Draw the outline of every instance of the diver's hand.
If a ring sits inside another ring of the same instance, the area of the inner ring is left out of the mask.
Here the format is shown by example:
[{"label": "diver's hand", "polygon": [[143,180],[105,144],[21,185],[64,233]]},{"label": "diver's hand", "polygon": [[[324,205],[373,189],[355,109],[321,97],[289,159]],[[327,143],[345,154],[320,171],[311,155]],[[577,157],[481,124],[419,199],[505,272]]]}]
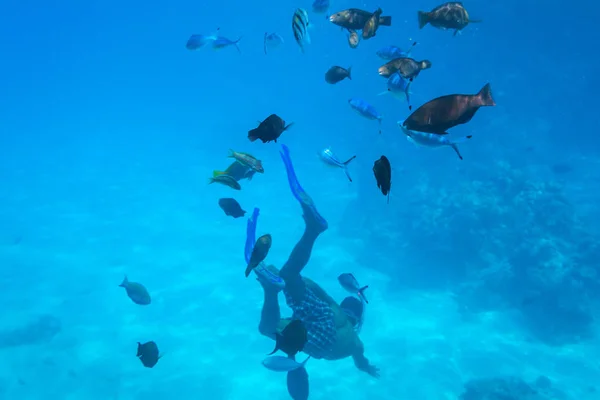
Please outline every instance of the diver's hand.
[{"label": "diver's hand", "polygon": [[369,363],[368,359],[361,353],[353,355],[353,357],[355,364],[358,369],[367,373],[375,378],[379,378],[380,376],[379,372],[379,368]]}]

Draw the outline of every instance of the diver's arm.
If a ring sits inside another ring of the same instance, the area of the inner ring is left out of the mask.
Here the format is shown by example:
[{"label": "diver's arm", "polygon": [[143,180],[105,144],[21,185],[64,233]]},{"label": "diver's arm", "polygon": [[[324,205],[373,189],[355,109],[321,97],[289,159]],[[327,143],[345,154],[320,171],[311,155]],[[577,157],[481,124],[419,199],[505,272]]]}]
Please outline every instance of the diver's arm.
[{"label": "diver's arm", "polygon": [[369,374],[370,375],[376,378],[380,378],[379,370],[376,366],[372,365],[369,361],[364,355],[364,348],[360,342],[360,345],[352,356],[355,364],[358,369]]}]

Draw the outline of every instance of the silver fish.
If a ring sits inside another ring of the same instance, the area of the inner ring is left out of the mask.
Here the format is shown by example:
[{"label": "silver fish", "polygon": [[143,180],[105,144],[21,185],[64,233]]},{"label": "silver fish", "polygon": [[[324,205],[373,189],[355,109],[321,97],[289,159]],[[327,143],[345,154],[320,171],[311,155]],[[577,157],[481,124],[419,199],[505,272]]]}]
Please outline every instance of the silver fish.
[{"label": "silver fish", "polygon": [[277,33],[273,32],[274,33],[269,33],[265,32],[264,36],[263,45],[264,53],[267,54],[268,50],[271,48],[275,48],[284,43],[284,41],[282,37]]},{"label": "silver fish", "polygon": [[308,15],[306,11],[302,8],[298,8],[294,13],[292,21],[292,28],[294,36],[296,41],[300,47],[302,52],[304,52],[304,44],[310,44],[311,42],[310,36],[308,31],[309,25]]},{"label": "silver fish", "polygon": [[404,121],[398,121],[397,123],[400,128],[407,137],[407,140],[417,145],[434,148],[438,147],[447,146],[451,147],[462,161],[463,158],[458,149],[457,144],[465,142],[467,140],[473,137],[470,135],[458,139],[452,140],[443,135],[413,131],[409,130],[402,125]]},{"label": "silver fish", "polygon": [[337,158],[330,148],[325,148],[319,155],[322,161],[328,165],[337,167],[343,169],[350,182],[352,182],[352,179],[350,175],[347,167],[350,162],[356,158],[356,155],[353,156],[346,161],[342,162]]},{"label": "silver fish", "polygon": [[338,276],[338,280],[341,285],[344,289],[350,293],[358,295],[359,298],[363,299],[368,305],[368,301],[363,292],[368,288],[368,285],[361,288],[358,282],[354,276],[350,273],[344,273]]},{"label": "silver fish", "polygon": [[282,356],[272,356],[265,358],[262,362],[263,366],[270,370],[278,372],[287,372],[301,368],[305,366],[307,362],[311,357],[309,356],[301,363],[298,362],[291,358]]}]

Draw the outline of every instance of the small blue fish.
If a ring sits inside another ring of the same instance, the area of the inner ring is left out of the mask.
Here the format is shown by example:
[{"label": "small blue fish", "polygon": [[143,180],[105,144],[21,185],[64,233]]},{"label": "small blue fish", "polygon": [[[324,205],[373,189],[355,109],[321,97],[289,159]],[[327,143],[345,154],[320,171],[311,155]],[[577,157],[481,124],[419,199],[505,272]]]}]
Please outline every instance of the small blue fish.
[{"label": "small blue fish", "polygon": [[284,43],[284,41],[282,37],[277,33],[273,32],[274,33],[269,33],[265,32],[263,44],[264,52],[266,55],[270,48],[275,48],[279,46]]},{"label": "small blue fish", "polygon": [[347,167],[350,162],[356,158],[356,155],[353,156],[345,162],[341,162],[335,155],[330,148],[325,148],[320,154],[320,159],[328,165],[338,167],[343,169],[350,182],[352,182],[352,180]]},{"label": "small blue fish", "polygon": [[[349,98],[348,102],[352,108],[358,112],[362,116],[371,120],[378,120],[381,128],[381,125],[382,116],[378,113],[374,107],[365,101],[359,98]],[[379,133],[382,133],[380,128]]]},{"label": "small blue fish", "polygon": [[263,366],[270,370],[278,372],[288,372],[305,366],[307,362],[311,357],[309,356],[301,363],[298,362],[291,358],[286,357],[282,356],[271,356],[266,358],[262,362]]},{"label": "small blue fish", "polygon": [[312,8],[313,12],[318,13],[327,13],[328,10],[330,6],[330,1],[328,0],[315,0],[312,4]]},{"label": "small blue fish", "polygon": [[458,139],[453,140],[449,139],[445,136],[438,134],[420,132],[408,130],[402,125],[404,121],[398,121],[397,123],[400,128],[407,136],[407,140],[417,145],[435,148],[445,146],[450,146],[456,153],[461,161],[463,158],[459,151],[457,144],[465,142],[467,140],[472,138],[471,135]]},{"label": "small blue fish", "polygon": [[338,276],[338,280],[341,285],[344,289],[350,293],[357,295],[359,298],[363,299],[368,305],[368,301],[365,296],[364,292],[369,286],[360,287],[360,286],[356,278],[350,273],[344,273]]},{"label": "small blue fish", "polygon": [[410,86],[412,82],[396,72],[389,77],[387,81],[387,90],[378,95],[392,94],[396,98],[401,99],[405,99],[409,106],[409,110],[412,110],[412,107],[410,103]]},{"label": "small blue fish", "polygon": [[392,60],[398,58],[404,58],[408,56],[414,47],[418,42],[414,42],[410,48],[406,51],[404,51],[400,48],[392,45],[384,47],[380,49],[376,52],[376,55],[385,60]]},{"label": "small blue fish", "polygon": [[186,48],[189,50],[196,50],[201,48],[205,46],[209,43],[213,42],[217,39],[217,35],[209,35],[195,34],[191,35],[186,44]]},{"label": "small blue fish", "polygon": [[219,36],[218,35],[212,43],[212,47],[214,50],[218,50],[231,46],[235,46],[239,53],[241,53],[241,51],[238,45],[239,41],[243,38],[241,37],[237,39],[238,40],[233,41],[225,37]]}]

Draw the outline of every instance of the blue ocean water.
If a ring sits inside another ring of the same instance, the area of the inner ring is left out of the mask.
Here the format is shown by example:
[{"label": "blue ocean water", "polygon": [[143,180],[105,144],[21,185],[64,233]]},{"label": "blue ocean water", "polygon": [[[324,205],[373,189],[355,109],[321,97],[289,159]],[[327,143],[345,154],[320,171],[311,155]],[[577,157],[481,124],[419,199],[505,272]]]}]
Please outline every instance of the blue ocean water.
[{"label": "blue ocean water", "polygon": [[[431,1],[367,3],[331,0],[331,13],[352,7],[373,11],[378,7],[393,18],[392,27],[380,27],[376,36],[350,49],[345,32],[311,9],[310,1],[254,2],[28,1],[4,0],[0,5],[0,245],[0,399],[116,400],[209,399],[287,399],[285,374],[266,370],[260,363],[274,344],[257,332],[264,294],[255,279],[243,277],[246,218],[227,218],[216,202],[223,197],[235,197],[246,211],[261,208],[258,234],[271,233],[274,242],[266,261],[281,267],[304,230],[300,207],[291,194],[279,152],[281,142],[290,148],[298,178],[329,223],[329,229],[319,238],[303,274],[317,282],[339,303],[348,295],[335,278],[348,271],[368,287],[369,303],[361,335],[367,358],[382,371],[378,380],[358,370],[350,358],[335,361],[309,360],[310,399],[504,400],[599,399],[598,299],[600,145],[593,101],[598,88],[595,25],[597,6],[587,3],[476,0],[464,3],[475,22],[457,35],[428,26],[419,31],[416,12],[440,5]],[[384,94],[385,80],[377,75],[379,48],[392,44],[407,48],[417,40],[412,56],[433,62],[411,85],[413,107],[448,93],[476,93],[489,82],[497,106],[482,108],[469,123],[452,129],[452,137],[474,136],[461,146],[462,162],[451,149],[416,148],[395,125],[409,115],[407,103]],[[266,172],[242,183],[241,192],[207,182],[214,169],[226,169],[228,149],[250,153],[262,161]],[[295,125],[275,143],[249,142],[246,132],[273,112]],[[240,42],[241,55],[234,48],[186,50],[188,36],[217,31]],[[291,17],[298,6],[309,11],[311,43],[303,54],[293,39]],[[384,154],[393,165],[390,204],[377,188],[371,167]],[[153,300],[150,306],[135,305],[118,286],[124,275],[148,288]],[[136,357],[136,342],[155,341],[164,355],[153,369],[144,368]],[[325,166],[316,155],[328,145],[343,159],[358,156],[349,166],[352,184],[341,171]],[[383,115],[381,126],[356,114],[347,104],[350,97],[364,98]],[[328,86],[323,75],[333,65],[352,68],[352,79]],[[263,54],[263,32],[279,32],[285,43]],[[280,295],[283,315],[291,314]]]}]

